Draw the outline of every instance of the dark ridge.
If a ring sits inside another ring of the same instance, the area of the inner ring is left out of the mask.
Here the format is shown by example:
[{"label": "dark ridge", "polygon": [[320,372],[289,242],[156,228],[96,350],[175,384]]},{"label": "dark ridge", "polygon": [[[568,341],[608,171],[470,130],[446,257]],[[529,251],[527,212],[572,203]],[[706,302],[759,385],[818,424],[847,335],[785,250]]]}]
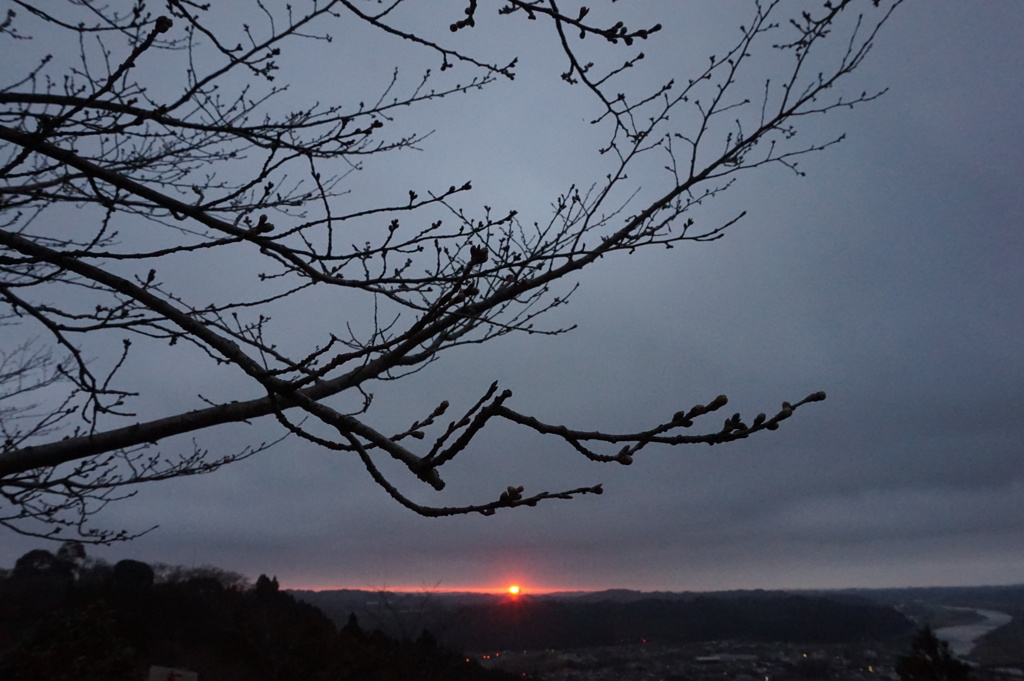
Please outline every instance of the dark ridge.
[{"label": "dark ridge", "polygon": [[847,594],[831,596],[762,591],[717,592],[713,594],[650,592],[617,589],[599,592],[518,596],[432,593],[396,593],[348,591],[294,592],[296,596],[320,608],[337,623],[354,611],[362,620],[394,635],[409,637],[424,626],[437,634],[444,643],[468,650],[574,648],[637,642],[687,643],[718,640],[824,643],[889,640],[909,635],[915,625],[892,606]]},{"label": "dark ridge", "polygon": [[754,595],[700,596],[687,600],[651,598],[623,602],[610,600],[591,602],[544,599],[526,599],[483,606],[462,606],[446,636],[446,640],[470,650],[505,649],[571,648],[636,643],[643,641],[674,644],[721,640],[760,642],[837,643],[887,640],[906,635],[914,626],[910,620],[893,609],[865,601],[841,602],[821,597],[758,594]]}]

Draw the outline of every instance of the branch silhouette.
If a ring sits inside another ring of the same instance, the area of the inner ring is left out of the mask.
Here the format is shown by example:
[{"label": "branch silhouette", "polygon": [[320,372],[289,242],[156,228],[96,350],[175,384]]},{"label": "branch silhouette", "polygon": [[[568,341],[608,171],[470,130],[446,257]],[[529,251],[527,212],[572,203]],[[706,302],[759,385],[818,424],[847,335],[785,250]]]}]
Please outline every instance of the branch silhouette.
[{"label": "branch silhouette", "polygon": [[[818,392],[749,421],[733,413],[720,428],[695,429],[728,403],[724,396],[684,409],[661,423],[626,434],[547,423],[512,406],[512,393],[493,384],[461,416],[443,425],[446,401],[398,433],[385,433],[372,406],[373,384],[419,372],[444,353],[514,333],[559,335],[573,328],[541,326],[545,314],[570,302],[580,272],[611,256],[718,240],[745,212],[704,227],[691,214],[726,191],[740,173],[778,164],[800,174],[799,157],[831,147],[843,136],[802,142],[795,133],[804,120],[873,100],[885,90],[843,95],[841,84],[860,66],[885,23],[901,2],[810,1],[794,15],[779,1],[756,2],[734,43],[686,75],[633,94],[645,56],[635,48],[665,36],[660,23],[631,28],[627,11],[605,1],[564,10],[556,0],[439,3],[437,24],[410,30],[402,0],[383,8],[335,0],[229,18],[189,1],[169,0],[162,16],[137,3],[127,10],[85,4],[46,11],[19,2],[0,25],[8,49],[28,39],[54,49],[0,86],[0,324],[9,338],[0,354],[0,524],[23,534],[110,543],[138,533],[95,525],[92,518],[108,503],[132,494],[135,485],[213,471],[271,448],[277,439],[214,455],[194,441],[178,454],[180,436],[197,437],[214,426],[274,418],[282,434],[360,460],[373,481],[400,504],[424,516],[484,513],[601,492],[601,484],[541,493],[512,484],[482,503],[454,506],[417,504],[381,471],[379,456],[399,460],[415,479],[442,491],[442,467],[475,448],[477,436],[497,419],[558,439],[591,462],[629,464],[646,446],[718,445],[776,429],[800,407],[825,398]],[[362,207],[347,199],[351,177],[370,159],[421,147],[430,132],[400,132],[395,122],[458,95],[479,95],[496,82],[515,80],[516,57],[496,62],[465,49],[459,35],[482,29],[477,20],[485,10],[524,29],[549,28],[567,65],[561,79],[593,101],[595,126],[607,137],[597,152],[608,169],[587,185],[568,184],[541,215],[534,207],[494,212],[465,178],[428,178],[414,189],[383,184],[390,198]],[[439,65],[410,80],[401,75],[421,62],[395,70],[370,99],[330,93],[331,101],[304,102],[280,83],[285,55],[311,45],[329,52],[336,36],[354,31],[413,50]],[[138,359],[170,353],[243,378],[249,390],[232,400],[199,397],[192,407],[139,418],[134,409],[159,386],[137,386],[128,367]],[[300,338],[274,312],[325,303],[357,312],[320,337]],[[211,254],[247,268],[248,283],[200,290],[173,277]],[[640,188],[629,177],[640,168],[660,170],[660,181]],[[763,79],[756,67],[763,54],[772,54],[780,70]],[[336,405],[361,403],[353,413]]]}]

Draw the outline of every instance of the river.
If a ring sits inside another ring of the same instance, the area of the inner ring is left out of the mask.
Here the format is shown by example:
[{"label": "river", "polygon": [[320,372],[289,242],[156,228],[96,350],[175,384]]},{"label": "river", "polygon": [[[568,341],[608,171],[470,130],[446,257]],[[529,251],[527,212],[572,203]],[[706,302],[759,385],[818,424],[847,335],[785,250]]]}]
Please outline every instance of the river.
[{"label": "river", "polygon": [[935,630],[936,636],[940,639],[948,642],[953,653],[959,657],[963,657],[969,654],[978,639],[985,634],[1008,623],[1012,620],[1012,616],[998,611],[976,609],[972,608],[950,608],[960,610],[972,610],[986,619],[983,621],[970,624],[946,627]]}]

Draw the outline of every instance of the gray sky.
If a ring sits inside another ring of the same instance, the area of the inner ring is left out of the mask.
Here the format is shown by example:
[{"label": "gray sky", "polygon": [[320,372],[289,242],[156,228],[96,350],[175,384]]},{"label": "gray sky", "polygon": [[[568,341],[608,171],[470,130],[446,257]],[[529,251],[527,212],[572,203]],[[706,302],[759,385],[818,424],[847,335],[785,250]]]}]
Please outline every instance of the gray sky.
[{"label": "gray sky", "polygon": [[[733,410],[752,415],[825,389],[829,400],[805,407],[779,430],[723,447],[645,450],[631,467],[590,465],[559,444],[511,427],[496,427],[447,475],[451,493],[438,500],[396,469],[397,478],[414,499],[445,503],[488,501],[510,483],[536,491],[604,482],[606,494],[482,517],[423,519],[399,507],[354,463],[295,441],[213,475],[149,486],[104,512],[104,525],[159,529],[129,544],[89,550],[93,556],[216,565],[248,574],[275,573],[286,587],[500,587],[515,580],[528,589],[649,589],[792,588],[1024,582],[1024,272],[1024,151],[1019,124],[1024,106],[1024,5],[1014,0],[908,1],[888,26],[851,88],[890,87],[883,99],[815,122],[813,130],[848,133],[845,143],[800,161],[805,179],[780,169],[749,173],[702,216],[709,221],[750,213],[720,241],[609,259],[584,274],[573,304],[555,311],[548,324],[579,324],[576,332],[560,337],[515,337],[457,351],[406,380],[381,386],[374,403],[381,420],[405,423],[444,399],[467,406],[495,379],[515,392],[511,406],[544,420],[587,429],[638,430],[722,392]],[[356,198],[386,175],[402,191],[438,177],[443,185],[472,178],[479,203],[541,213],[559,191],[594,167],[586,100],[564,96],[545,47],[509,41],[493,49],[520,49],[520,79],[440,104],[423,152],[352,178]],[[700,52],[742,3],[650,3],[666,27],[650,48],[654,71]],[[209,391],[201,373],[161,365],[149,368],[167,405]],[[259,424],[203,434],[199,443],[213,448],[265,437],[274,429]],[[4,534],[0,562],[7,566],[37,542]],[[296,311],[296,334],[322,328],[325,310]],[[403,46],[359,66],[386,72],[406,54]],[[494,19],[484,16],[474,39],[485,49]]]}]

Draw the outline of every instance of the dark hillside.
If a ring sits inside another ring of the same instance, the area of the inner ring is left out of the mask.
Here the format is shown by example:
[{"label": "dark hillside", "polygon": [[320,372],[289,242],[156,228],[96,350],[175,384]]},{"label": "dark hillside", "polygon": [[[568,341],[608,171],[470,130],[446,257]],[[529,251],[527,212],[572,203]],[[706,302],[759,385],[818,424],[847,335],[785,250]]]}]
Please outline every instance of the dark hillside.
[{"label": "dark hillside", "polygon": [[316,605],[338,624],[355,611],[362,621],[404,638],[414,637],[425,625],[446,643],[467,650],[574,648],[646,641],[688,643],[718,640],[832,643],[883,641],[911,634],[914,624],[891,606],[847,594],[825,595],[797,595],[785,592],[753,591],[720,592],[711,594],[616,590],[581,594],[554,594],[513,598],[504,595],[416,594],[346,591],[294,592],[297,597]]},{"label": "dark hillside", "polygon": [[204,681],[321,681],[415,679],[475,680],[507,678],[501,673],[485,670],[456,653],[440,648],[428,634],[414,641],[397,641],[377,631],[365,632],[354,618],[339,628],[316,608],[278,590],[277,580],[261,576],[252,589],[212,576],[232,574],[206,568],[192,578],[188,569],[177,570],[178,581],[156,582],[151,566],[137,561],[122,561],[111,567],[103,563],[63,560],[38,549],[22,557],[8,575],[0,578],[0,679],[7,681],[73,680],[137,681],[146,677],[150,665],[192,670]]},{"label": "dark hillside", "polygon": [[834,643],[887,640],[913,631],[913,624],[895,610],[863,601],[838,602],[826,598],[771,594],[765,595],[698,596],[690,600],[649,599],[625,602],[578,602],[549,599],[508,600],[490,605],[461,607],[445,640],[470,650],[558,648],[572,648],[640,642],[685,643],[719,640],[807,643]]}]

